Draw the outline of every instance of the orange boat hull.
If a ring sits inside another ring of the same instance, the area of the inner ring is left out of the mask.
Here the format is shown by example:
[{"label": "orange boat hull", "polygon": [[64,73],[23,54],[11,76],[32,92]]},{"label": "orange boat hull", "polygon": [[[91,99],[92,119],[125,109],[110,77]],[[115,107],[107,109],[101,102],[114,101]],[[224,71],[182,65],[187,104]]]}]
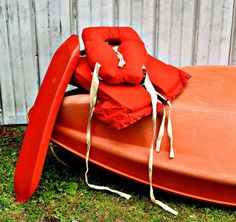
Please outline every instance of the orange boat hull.
[{"label": "orange boat hull", "polygon": [[[153,186],[157,188],[177,194],[205,201],[236,207],[236,102],[236,95],[234,92],[236,84],[236,67],[212,66],[202,66],[197,67],[186,67],[181,69],[193,75],[186,89],[173,103],[172,118],[174,141],[174,146],[176,155],[175,159],[169,159],[169,141],[167,136],[164,136],[161,147],[160,153],[154,153],[153,177]],[[142,183],[149,184],[148,173],[148,157],[152,134],[152,126],[151,117],[146,117],[136,123],[124,129],[118,131],[110,129],[104,124],[93,118],[91,127],[92,135],[92,144],[90,156],[90,161],[104,168],[121,175]],[[63,147],[80,156],[85,158],[86,148],[86,132],[89,109],[89,95],[84,94],[65,97],[60,110],[52,136],[52,140]],[[156,123],[159,128],[161,117]]]}]

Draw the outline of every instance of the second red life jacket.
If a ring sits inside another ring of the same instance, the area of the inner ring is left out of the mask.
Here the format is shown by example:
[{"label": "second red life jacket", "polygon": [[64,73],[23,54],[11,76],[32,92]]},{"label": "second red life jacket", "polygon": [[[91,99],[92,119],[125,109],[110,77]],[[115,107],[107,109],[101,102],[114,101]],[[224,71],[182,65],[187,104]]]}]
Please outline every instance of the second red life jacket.
[{"label": "second red life jacket", "polygon": [[[151,114],[152,110],[151,105],[151,100],[149,95],[147,91],[140,85],[114,85],[112,86],[107,84],[103,81],[100,81],[98,92],[98,99],[97,104],[94,113],[95,117],[109,125],[111,128],[118,129],[122,129],[139,120],[143,117]],[[89,91],[91,83],[92,77],[92,71],[87,61],[86,57],[81,57],[76,67],[74,75],[74,79],[78,84],[84,88]],[[158,104],[157,111],[160,112],[162,108],[161,104]]]},{"label": "second red life jacket", "polygon": [[159,93],[167,99],[172,100],[183,91],[184,88],[187,81],[191,76],[191,75],[171,65],[166,64],[163,62],[150,55],[149,54],[147,65],[147,70],[149,77],[157,92]]}]

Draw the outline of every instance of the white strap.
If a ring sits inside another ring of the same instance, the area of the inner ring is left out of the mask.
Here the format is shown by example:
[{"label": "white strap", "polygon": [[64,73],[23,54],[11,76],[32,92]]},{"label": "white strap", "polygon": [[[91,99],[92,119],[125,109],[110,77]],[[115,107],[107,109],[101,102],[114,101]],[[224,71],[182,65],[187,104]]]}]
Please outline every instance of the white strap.
[{"label": "white strap", "polygon": [[[172,158],[174,158],[175,157],[173,143],[173,134],[172,125],[171,116],[172,106],[170,100],[167,99],[159,93],[157,92],[156,92],[159,97],[163,99],[167,103],[169,107],[168,112],[168,116],[167,131],[170,142],[170,153],[169,157]],[[160,147],[159,142],[157,139],[156,150],[158,152],[160,151]],[[164,114],[166,117],[166,112],[164,111],[164,107],[163,109],[163,117],[164,119]],[[160,127],[161,133],[160,138],[162,134],[162,123],[161,125],[161,129]],[[164,125],[163,120],[162,118],[162,122]],[[163,132],[164,134],[164,130],[163,128]],[[160,135],[160,132],[159,133]],[[159,139],[159,136],[158,137]]]},{"label": "white strap", "polygon": [[163,95],[156,91],[156,93],[158,96],[159,97],[163,100],[166,101],[169,99],[166,99]]},{"label": "white strap", "polygon": [[156,124],[157,110],[156,112],[157,107],[157,103],[158,101],[155,89],[150,80],[147,72],[145,67],[143,65],[142,69],[146,71],[146,77],[145,75],[144,85],[151,97],[152,107],[152,126],[153,132],[152,139],[150,147],[149,156],[148,166],[149,172],[150,193],[150,198],[152,202],[158,205],[164,209],[165,210],[177,216],[178,212],[169,207],[169,206],[158,200],[156,200],[154,195],[152,183],[153,165],[153,158],[154,144],[156,133]]},{"label": "white strap", "polygon": [[113,46],[115,47],[112,47],[116,54],[119,60],[118,66],[121,67],[123,67],[126,63],[124,59],[122,54],[118,51],[118,46]]},{"label": "white strap", "polygon": [[159,131],[156,142],[156,151],[159,152],[160,152],[161,143],[164,135],[165,127],[166,111],[164,107],[163,108],[163,115],[161,125],[159,129]]},{"label": "white strap", "polygon": [[49,146],[53,155],[59,162],[65,166],[68,166],[68,164],[61,159],[56,153],[54,149],[53,143],[52,145],[50,142]]},{"label": "white strap", "polygon": [[167,103],[169,107],[168,112],[168,118],[167,131],[170,142],[170,156],[168,157],[173,158],[175,157],[173,143],[173,137],[172,128],[171,115],[172,107],[170,102],[168,99]]},{"label": "white strap", "polygon": [[88,181],[88,176],[89,166],[88,166],[90,150],[91,148],[91,121],[95,107],[97,98],[97,94],[99,83],[99,70],[101,66],[99,63],[96,63],[93,74],[92,79],[90,90],[90,107],[88,120],[87,129],[86,140],[87,144],[86,161],[86,165],[85,180],[88,186],[91,188],[99,190],[106,190],[119,195],[128,199],[132,196],[116,190],[115,190],[105,186],[101,186],[90,184]]}]

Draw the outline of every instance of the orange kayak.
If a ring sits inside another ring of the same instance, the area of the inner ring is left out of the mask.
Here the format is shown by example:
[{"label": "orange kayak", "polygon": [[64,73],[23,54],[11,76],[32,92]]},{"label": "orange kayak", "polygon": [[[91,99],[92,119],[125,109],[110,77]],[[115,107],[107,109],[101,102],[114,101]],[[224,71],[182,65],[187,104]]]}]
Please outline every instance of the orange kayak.
[{"label": "orange kayak", "polygon": [[[230,66],[197,66],[195,67],[184,67],[183,70],[191,74],[192,77],[183,93],[172,102],[172,119],[175,153],[175,159],[169,159],[169,142],[167,134],[163,137],[160,153],[154,153],[153,174],[153,186],[166,191],[192,198],[215,203],[236,207],[236,102],[236,93],[234,92],[236,84],[236,67]],[[149,149],[152,137],[152,123],[150,115],[122,130],[113,130],[107,127],[107,125],[93,118],[91,125],[92,143],[90,155],[90,161],[117,174],[121,175],[142,183],[149,184],[148,171],[148,165]],[[81,157],[85,158],[86,148],[86,133],[89,110],[89,94],[78,94],[65,97],[62,103],[52,135],[51,139],[58,144]],[[159,128],[161,121],[161,116],[157,121],[157,127]]]}]

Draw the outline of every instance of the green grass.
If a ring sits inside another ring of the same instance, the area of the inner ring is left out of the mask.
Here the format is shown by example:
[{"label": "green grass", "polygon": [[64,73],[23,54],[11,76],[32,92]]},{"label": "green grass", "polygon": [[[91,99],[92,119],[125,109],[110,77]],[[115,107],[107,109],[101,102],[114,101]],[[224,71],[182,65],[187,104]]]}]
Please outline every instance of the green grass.
[{"label": "green grass", "polygon": [[23,127],[0,127],[0,222],[11,221],[37,221],[48,222],[69,221],[73,222],[84,221],[113,221],[117,222],[128,221],[158,221],[165,222],[174,221],[178,222],[187,221],[192,222],[197,221],[211,222],[215,221],[220,222],[236,221],[236,213],[235,209],[231,209],[220,206],[206,204],[172,195],[159,191],[155,191],[156,196],[161,200],[179,212],[178,216],[171,215],[149,201],[149,188],[131,181],[126,180],[94,166],[91,166],[90,179],[91,183],[107,185],[113,188],[119,189],[132,195],[131,200],[126,200],[116,195],[110,193],[93,190],[87,187],[84,181],[84,175],[85,167],[84,161],[60,148],[56,148],[57,153],[70,165],[66,167],[56,160],[49,150],[39,187],[29,202],[21,205],[17,205],[13,204],[15,199],[13,185],[14,170],[23,138],[24,131]]}]

